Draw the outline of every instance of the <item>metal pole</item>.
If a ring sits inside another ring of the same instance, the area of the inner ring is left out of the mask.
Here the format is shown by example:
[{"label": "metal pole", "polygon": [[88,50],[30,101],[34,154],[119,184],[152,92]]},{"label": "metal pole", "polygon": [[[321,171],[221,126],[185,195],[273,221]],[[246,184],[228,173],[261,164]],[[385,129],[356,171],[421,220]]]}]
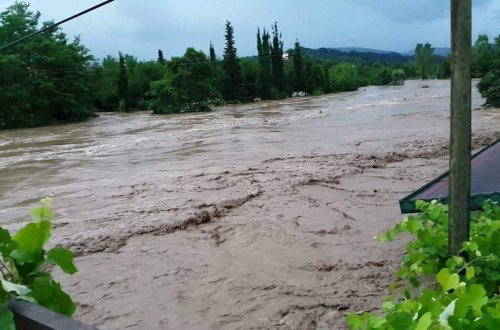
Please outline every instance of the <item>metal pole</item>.
[{"label": "metal pole", "polygon": [[449,228],[448,249],[449,255],[458,255],[462,242],[469,240],[470,227],[469,218],[471,167],[471,53],[471,0],[451,0],[451,43],[452,47],[451,60],[451,118],[450,141],[450,154],[449,209]]}]

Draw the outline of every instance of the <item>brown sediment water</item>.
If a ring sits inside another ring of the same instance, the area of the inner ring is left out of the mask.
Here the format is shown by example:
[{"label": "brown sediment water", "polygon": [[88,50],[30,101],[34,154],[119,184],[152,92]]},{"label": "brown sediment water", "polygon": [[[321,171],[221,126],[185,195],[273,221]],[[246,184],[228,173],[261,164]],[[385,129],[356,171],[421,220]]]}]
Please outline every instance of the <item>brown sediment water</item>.
[{"label": "brown sediment water", "polygon": [[[77,318],[105,329],[339,329],[345,328],[344,315],[351,311],[373,310],[379,306],[403,248],[400,241],[381,246],[372,240],[376,234],[393,225],[401,218],[396,201],[446,169],[449,128],[449,81],[409,81],[403,86],[362,88],[357,92],[221,107],[210,113],[157,116],[148,113],[128,114],[107,114],[84,123],[33,129],[0,132],[0,223],[14,230],[25,221],[29,207],[42,197],[53,196],[56,215],[53,242],[73,248],[79,256],[76,260],[80,272],[71,277],[56,275],[79,305]],[[500,116],[494,109],[473,111],[474,145],[478,147],[496,139]],[[479,108],[483,101],[474,89],[473,108]]]}]

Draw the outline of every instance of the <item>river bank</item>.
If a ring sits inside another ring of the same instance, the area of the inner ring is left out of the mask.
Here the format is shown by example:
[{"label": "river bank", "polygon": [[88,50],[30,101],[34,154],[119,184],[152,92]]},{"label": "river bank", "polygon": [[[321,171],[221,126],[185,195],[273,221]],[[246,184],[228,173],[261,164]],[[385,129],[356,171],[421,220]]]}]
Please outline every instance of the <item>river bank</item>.
[{"label": "river bank", "polygon": [[[169,117],[113,115],[101,117],[87,123],[50,128],[0,133],[1,220],[13,228],[21,222],[29,204],[43,196],[53,195],[57,214],[54,242],[70,247],[80,255],[76,261],[80,273],[70,278],[59,276],[64,286],[80,305],[77,318],[105,329],[252,329],[340,329],[344,327],[344,315],[350,311],[371,310],[378,307],[402,251],[402,241],[379,245],[372,238],[402,218],[396,201],[447,169],[446,150],[449,120],[449,81],[430,81],[423,82],[411,81],[401,87],[368,87],[357,92],[222,108],[212,113]],[[473,129],[476,148],[496,138],[500,115],[494,110],[478,110],[473,112]],[[478,108],[483,102],[475,91],[472,106]]]}]

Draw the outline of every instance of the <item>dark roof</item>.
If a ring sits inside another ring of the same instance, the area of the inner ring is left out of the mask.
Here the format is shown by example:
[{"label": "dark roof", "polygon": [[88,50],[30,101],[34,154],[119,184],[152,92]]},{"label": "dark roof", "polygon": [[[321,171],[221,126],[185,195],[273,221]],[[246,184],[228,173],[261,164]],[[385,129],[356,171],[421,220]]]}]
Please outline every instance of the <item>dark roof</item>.
[{"label": "dark roof", "polygon": [[[471,210],[476,210],[481,209],[484,202],[489,199],[493,201],[500,202],[500,139],[498,141],[489,146],[472,156],[471,163],[471,197],[470,206]],[[399,201],[402,213],[413,213],[418,212],[415,206],[416,200],[422,200],[426,201],[437,200],[442,203],[448,204],[448,184],[449,178],[448,171]]]}]

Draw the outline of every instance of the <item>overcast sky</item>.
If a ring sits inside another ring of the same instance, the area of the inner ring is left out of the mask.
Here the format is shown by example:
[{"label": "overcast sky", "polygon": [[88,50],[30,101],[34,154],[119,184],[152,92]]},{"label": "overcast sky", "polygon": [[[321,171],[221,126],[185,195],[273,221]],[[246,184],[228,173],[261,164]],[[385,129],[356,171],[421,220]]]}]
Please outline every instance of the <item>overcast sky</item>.
[{"label": "overcast sky", "polygon": [[[70,36],[81,35],[82,43],[89,48],[95,56],[101,58],[108,54],[116,55],[120,51],[134,55],[142,59],[154,59],[160,47],[167,58],[182,55],[188,46],[208,52],[209,42],[213,41],[216,52],[220,56],[224,46],[224,27],[226,19],[232,22],[235,29],[236,46],[241,57],[256,54],[256,27],[269,28],[276,20],[283,35],[285,49],[292,47],[297,38],[304,47],[364,47],[405,52],[415,48],[416,43],[429,42],[436,47],[448,47],[450,43],[449,0],[210,0],[118,0],[62,26],[64,31]],[[486,33],[492,38],[500,34],[500,0],[473,0],[473,39],[480,33]],[[42,20],[61,20],[98,3],[103,0],[31,0],[31,9],[42,12]],[[0,7],[2,11],[14,1],[0,0]]]}]

